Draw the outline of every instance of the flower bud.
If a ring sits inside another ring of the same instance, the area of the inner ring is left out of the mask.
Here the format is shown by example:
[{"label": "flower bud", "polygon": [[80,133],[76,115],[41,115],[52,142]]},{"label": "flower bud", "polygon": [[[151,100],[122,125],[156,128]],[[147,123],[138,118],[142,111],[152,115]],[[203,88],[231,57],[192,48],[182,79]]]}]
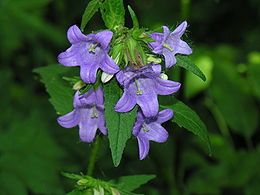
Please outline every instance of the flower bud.
[{"label": "flower bud", "polygon": [[168,76],[164,73],[161,73],[159,77],[164,80],[168,80]]},{"label": "flower bud", "polygon": [[114,188],[111,187],[110,190],[111,188],[112,195],[120,195],[119,191]]},{"label": "flower bud", "polygon": [[85,86],[85,83],[84,82],[80,80],[81,81],[76,82],[73,86],[74,91],[75,90],[79,90]]},{"label": "flower bud", "polygon": [[148,65],[149,63],[160,64],[161,63],[161,59],[160,58],[156,58],[152,55],[148,55],[147,59]]},{"label": "flower bud", "polygon": [[106,83],[112,79],[114,75],[115,74],[109,74],[105,72],[102,72],[101,79],[102,83]]}]

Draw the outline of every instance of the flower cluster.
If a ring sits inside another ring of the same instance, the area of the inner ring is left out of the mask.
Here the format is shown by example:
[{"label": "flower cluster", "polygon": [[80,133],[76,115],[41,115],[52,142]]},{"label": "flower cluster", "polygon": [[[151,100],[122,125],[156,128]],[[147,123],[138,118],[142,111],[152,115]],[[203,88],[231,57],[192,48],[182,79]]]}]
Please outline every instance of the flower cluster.
[{"label": "flower cluster", "polygon": [[[159,111],[158,95],[167,95],[172,94],[178,91],[181,85],[180,83],[169,80],[167,76],[162,71],[162,66],[154,61],[147,64],[142,64],[140,60],[138,64],[132,63],[121,65],[118,60],[114,61],[109,55],[113,33],[112,31],[107,30],[87,35],[84,35],[76,25],[72,25],[67,32],[67,37],[71,44],[69,48],[58,56],[59,63],[65,66],[80,66],[80,76],[83,81],[88,84],[92,84],[97,83],[97,72],[99,68],[103,71],[102,78],[102,82],[106,78],[111,79],[116,73],[116,79],[124,91],[123,95],[118,101],[114,108],[116,112],[129,112],[137,105],[139,106],[135,123],[132,132],[133,135],[137,137],[139,148],[139,155],[140,159],[144,159],[147,155],[149,151],[149,141],[153,141],[161,143],[166,141],[168,137],[168,132],[160,125],[173,117],[173,111],[170,109]],[[100,81],[99,84],[92,88],[86,93],[81,95],[81,91],[77,90],[74,96],[73,111],[57,119],[59,124],[67,129],[75,126],[79,126],[79,134],[82,141],[87,142],[92,142],[98,129],[106,136],[107,132],[104,116],[104,100],[102,88]],[[150,33],[149,35],[154,41],[147,44],[154,54],[164,55],[166,68],[173,66],[176,62],[175,54],[191,54],[192,50],[181,38],[187,26],[186,21],[181,24],[172,32],[165,26],[163,26],[164,33]],[[138,50],[133,52],[138,56]],[[147,54],[147,58],[152,55]],[[130,52],[126,50],[127,55]]]}]

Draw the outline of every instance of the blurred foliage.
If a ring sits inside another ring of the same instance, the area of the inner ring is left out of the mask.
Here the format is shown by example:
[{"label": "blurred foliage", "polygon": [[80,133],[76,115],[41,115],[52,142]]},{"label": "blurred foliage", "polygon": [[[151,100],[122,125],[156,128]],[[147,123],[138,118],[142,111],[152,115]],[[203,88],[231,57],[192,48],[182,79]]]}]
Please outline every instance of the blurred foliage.
[{"label": "blurred foliage", "polygon": [[[151,150],[148,158],[139,162],[136,139],[132,138],[127,144],[126,152],[119,167],[114,168],[110,155],[107,137],[102,137],[102,145],[99,151],[98,160],[94,174],[97,178],[108,180],[125,175],[148,174],[156,174],[157,178],[135,192],[152,195],[165,194],[239,194],[256,195],[260,193],[259,185],[260,175],[258,167],[260,163],[260,151],[259,146],[260,134],[259,130],[260,66],[260,25],[260,4],[258,0],[229,0],[188,1],[186,5],[184,1],[152,0],[134,1],[125,1],[125,5],[129,3],[135,11],[141,26],[160,29],[161,25],[169,25],[173,27],[180,23],[182,18],[187,19],[189,26],[188,31],[184,37],[192,45],[194,53],[191,57],[207,78],[206,83],[188,73],[176,72],[168,77],[179,78],[183,83],[179,98],[199,113],[209,130],[209,136],[212,143],[213,153],[210,158],[204,145],[196,138],[179,127],[169,123],[165,125],[170,135],[168,142],[164,144],[151,144]],[[55,122],[56,113],[47,100],[48,96],[32,69],[57,63],[55,57],[69,45],[66,39],[66,29],[73,24],[79,24],[87,2],[83,0],[78,1],[38,0],[2,0],[0,4],[1,38],[0,57],[1,69],[0,88],[2,92],[0,104],[1,108],[0,127],[0,194],[7,195],[40,194],[63,194],[70,191],[74,184],[61,176],[60,171],[75,172],[86,172],[88,157],[92,145],[79,142],[77,129],[62,129]],[[100,28],[104,28],[100,14],[95,14],[93,20],[89,21],[86,28],[88,32]],[[132,25],[129,13],[126,13],[128,26]]]}]

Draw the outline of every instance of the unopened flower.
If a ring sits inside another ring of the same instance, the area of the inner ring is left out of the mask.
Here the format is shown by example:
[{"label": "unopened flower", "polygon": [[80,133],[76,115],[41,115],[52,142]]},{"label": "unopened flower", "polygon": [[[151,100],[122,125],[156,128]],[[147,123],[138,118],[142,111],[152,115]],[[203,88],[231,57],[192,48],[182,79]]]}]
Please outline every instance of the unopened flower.
[{"label": "unopened flower", "polygon": [[98,129],[105,135],[107,134],[107,130],[105,125],[104,112],[104,107],[103,102],[104,104],[103,92],[101,87],[99,87],[95,92],[92,87],[88,92],[81,96],[79,91],[76,92],[74,96],[74,103],[73,101],[74,110],[71,112],[58,118],[57,120],[60,125],[66,128],[70,128],[74,127],[78,125],[79,127],[79,133],[80,139],[84,142],[92,142],[96,134],[97,129]]},{"label": "unopened flower", "polygon": [[139,149],[139,156],[140,160],[144,159],[147,155],[149,151],[150,146],[149,141],[154,141],[160,143],[164,142],[166,141],[168,137],[168,133],[161,125],[161,123],[163,123],[169,120],[173,117],[173,111],[170,109],[167,109],[160,111],[156,116],[148,118],[144,116],[144,115],[141,110],[138,110],[137,114],[137,118],[133,128],[132,134],[137,137]]},{"label": "unopened flower", "polygon": [[99,67],[105,72],[110,73],[108,74],[113,74],[119,71],[119,68],[115,62],[111,58],[108,54],[110,41],[113,35],[112,31],[103,31],[95,34],[83,35],[80,30],[75,24],[68,29],[67,35],[68,39],[72,45],[72,46],[65,51],[58,55],[58,59],[59,63],[65,66],[80,66],[80,75],[83,81],[87,83],[94,83],[96,79],[96,74]]},{"label": "unopened flower", "polygon": [[176,64],[176,61],[175,54],[184,54],[188,55],[192,53],[192,50],[186,42],[180,39],[181,37],[184,33],[187,27],[187,23],[188,22],[184,21],[172,32],[170,32],[169,28],[165,26],[163,26],[164,33],[150,33],[151,37],[151,38],[155,40],[155,42],[150,42],[149,45],[154,53],[164,55],[166,67],[168,68]]},{"label": "unopened flower", "polygon": [[115,111],[120,112],[127,112],[131,110],[137,104],[140,106],[143,112],[146,117],[150,117],[155,116],[158,112],[159,106],[157,98],[157,95],[168,95],[173,93],[177,91],[180,87],[181,83],[168,80],[164,80],[159,77],[161,70],[161,65],[154,65],[150,64],[138,69],[132,68],[134,67],[129,67],[117,73],[116,77],[119,82],[124,88],[124,92],[122,96],[117,103],[115,107]]},{"label": "unopened flower", "polygon": [[160,76],[160,78],[164,80],[168,80],[168,75],[164,73],[161,73]]},{"label": "unopened flower", "polygon": [[112,79],[114,75],[115,74],[109,74],[105,72],[102,72],[101,77],[101,79],[102,83],[106,83]]}]

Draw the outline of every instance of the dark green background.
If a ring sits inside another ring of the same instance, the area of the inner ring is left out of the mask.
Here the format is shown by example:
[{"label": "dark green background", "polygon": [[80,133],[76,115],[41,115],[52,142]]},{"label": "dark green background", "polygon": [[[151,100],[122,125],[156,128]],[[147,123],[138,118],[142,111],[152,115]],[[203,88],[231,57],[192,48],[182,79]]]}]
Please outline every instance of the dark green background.
[{"label": "dark green background", "polygon": [[[124,175],[137,174],[156,174],[158,177],[135,192],[152,195],[161,194],[215,194],[256,195],[260,193],[260,174],[259,170],[260,160],[259,134],[260,60],[260,0],[194,0],[184,5],[181,1],[165,0],[136,0],[134,1],[125,1],[125,5],[129,4],[136,12],[141,26],[159,30],[161,25],[167,25],[173,29],[184,19],[188,20],[189,28],[183,38],[190,44],[193,49],[194,53],[191,57],[207,76],[206,84],[188,73],[180,74],[178,69],[168,73],[171,79],[183,81],[181,92],[177,96],[196,111],[207,125],[213,148],[212,157],[208,156],[206,146],[196,137],[187,131],[169,123],[164,124],[170,134],[167,144],[151,144],[151,149],[148,157],[144,161],[139,161],[137,143],[134,136],[128,143],[121,163],[118,168],[113,168],[107,138],[103,137],[96,167],[94,173],[97,178],[108,180]],[[75,1],[63,0],[1,0],[0,5],[0,49],[0,86],[1,92],[0,113],[0,194],[16,195],[33,194],[63,194],[73,189],[74,182],[60,176],[61,171],[77,173],[81,172],[85,173],[92,144],[81,143],[79,139],[77,129],[66,129],[59,127],[56,121],[57,116],[52,106],[48,101],[49,97],[39,80],[39,76],[31,71],[35,68],[57,63],[56,56],[69,46],[66,36],[67,28],[74,24],[80,25],[81,17],[88,1],[81,0]],[[87,26],[87,32],[104,28],[100,15],[96,14]],[[131,26],[130,16],[127,12],[127,25]]]}]

